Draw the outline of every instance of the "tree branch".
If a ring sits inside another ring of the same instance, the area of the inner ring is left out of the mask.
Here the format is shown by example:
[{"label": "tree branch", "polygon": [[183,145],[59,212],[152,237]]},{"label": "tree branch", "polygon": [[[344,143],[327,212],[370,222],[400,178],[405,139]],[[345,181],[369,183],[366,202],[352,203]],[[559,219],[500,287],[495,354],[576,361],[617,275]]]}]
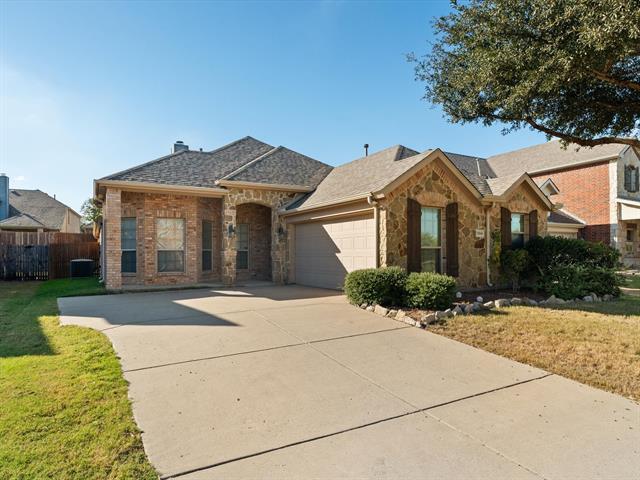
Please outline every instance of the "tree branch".
[{"label": "tree branch", "polygon": [[569,143],[574,143],[581,146],[590,147],[606,144],[623,144],[632,146],[635,149],[640,149],[640,139],[636,138],[614,137],[602,137],[590,139],[586,139],[557,131],[539,124],[530,117],[526,117],[524,120],[532,127],[547,134],[561,139]]},{"label": "tree branch", "polygon": [[594,69],[587,70],[594,75],[598,79],[604,82],[621,87],[622,87],[637,91],[640,91],[640,83],[616,78],[604,72],[599,71]]}]

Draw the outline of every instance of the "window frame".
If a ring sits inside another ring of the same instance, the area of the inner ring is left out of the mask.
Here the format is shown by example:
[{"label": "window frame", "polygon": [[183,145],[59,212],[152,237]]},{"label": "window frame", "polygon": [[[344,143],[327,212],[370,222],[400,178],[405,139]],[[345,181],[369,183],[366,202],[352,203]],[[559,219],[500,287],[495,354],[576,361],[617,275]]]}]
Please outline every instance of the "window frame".
[{"label": "window frame", "polygon": [[[526,242],[527,238],[527,230],[526,226],[527,220],[527,214],[523,213],[515,212],[511,212],[510,230],[511,232],[511,248],[523,248]],[[514,231],[513,224],[514,216],[520,217],[522,219],[521,226],[522,230]],[[521,237],[522,239],[521,244],[516,244],[518,243],[514,240]]]},{"label": "window frame", "polygon": [[[184,218],[161,217],[157,217],[155,227],[156,227],[155,232],[156,266],[156,273],[162,275],[169,275],[182,274],[186,273],[186,222]],[[159,222],[164,220],[177,221],[182,224],[182,249],[179,250],[159,248],[158,243],[158,226]],[[182,270],[160,270],[160,252],[182,252]]]},{"label": "window frame", "polygon": [[640,167],[632,165],[625,165],[625,190],[631,193],[637,193],[640,189]]},{"label": "window frame", "polygon": [[[201,268],[203,272],[209,272],[213,270],[213,222],[210,220],[202,220],[201,225]],[[209,230],[210,236],[209,238],[210,244],[209,248],[205,248],[205,231]],[[207,251],[209,254],[209,263],[208,268],[205,268],[205,254]]]},{"label": "window frame", "polygon": [[[240,223],[236,225],[236,270],[240,270],[244,271],[250,269],[250,257],[249,253],[250,249],[250,227],[248,223]],[[244,228],[246,227],[246,249],[239,249],[239,240],[241,227]],[[246,253],[246,267],[239,267],[239,259],[240,253]]]},{"label": "window frame", "polygon": [[[423,258],[423,252],[427,250],[432,251],[436,251],[436,260],[434,273],[442,273],[443,269],[443,251],[442,218],[443,218],[442,211],[443,209],[439,207],[427,206],[420,205],[420,272],[429,272],[423,268],[424,261]],[[422,225],[422,218],[425,211],[433,211],[437,212],[437,246],[423,246],[422,241],[423,232]]]},{"label": "window frame", "polygon": [[[128,217],[121,217],[120,225],[121,229],[121,264],[120,266],[121,274],[126,275],[137,275],[137,217]],[[134,236],[133,239],[135,248],[123,248],[124,241],[123,234],[125,230],[123,227],[126,221],[133,221],[133,232]],[[134,269],[125,271],[123,268],[124,262],[123,263],[125,251],[126,253],[134,252],[133,256],[133,260]]]}]

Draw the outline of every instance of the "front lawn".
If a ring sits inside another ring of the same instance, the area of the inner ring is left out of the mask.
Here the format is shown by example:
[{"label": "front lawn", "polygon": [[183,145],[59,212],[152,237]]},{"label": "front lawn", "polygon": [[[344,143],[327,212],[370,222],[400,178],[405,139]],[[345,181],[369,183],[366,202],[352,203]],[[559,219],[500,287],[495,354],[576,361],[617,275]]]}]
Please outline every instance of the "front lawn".
[{"label": "front lawn", "polygon": [[640,289],[640,275],[636,275],[632,276],[626,277],[626,281],[624,286],[629,288]]},{"label": "front lawn", "polygon": [[528,307],[511,307],[482,314],[449,318],[446,323],[429,326],[428,330],[520,362],[526,363],[589,385],[623,395],[635,400],[640,400],[640,297],[625,296],[610,302],[588,303],[550,308]]},{"label": "front lawn", "polygon": [[68,479],[149,479],[158,478],[144,454],[140,433],[135,425],[127,395],[127,385],[122,376],[120,365],[107,338],[98,332],[84,328],[59,325],[56,298],[60,296],[104,293],[95,279],[80,280],[55,280],[42,283],[30,282],[0,282],[0,479],[64,478]]}]

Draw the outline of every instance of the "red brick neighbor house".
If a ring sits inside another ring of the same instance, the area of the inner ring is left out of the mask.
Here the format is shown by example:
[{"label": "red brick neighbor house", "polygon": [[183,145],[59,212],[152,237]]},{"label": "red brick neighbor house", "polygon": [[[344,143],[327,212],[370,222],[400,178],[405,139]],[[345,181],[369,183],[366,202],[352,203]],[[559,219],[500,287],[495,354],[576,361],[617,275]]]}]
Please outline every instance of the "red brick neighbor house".
[{"label": "red brick neighbor house", "polygon": [[[628,265],[640,265],[640,156],[629,146],[617,144],[604,145],[576,150],[576,145],[563,149],[558,140],[491,157],[486,160],[494,175],[501,176],[527,172],[555,202],[562,205],[562,210],[550,214],[549,233],[580,237],[590,241],[599,241],[614,246],[621,252],[624,263]],[[567,222],[574,221],[573,228]]]},{"label": "red brick neighbor house", "polygon": [[177,141],[171,154],[94,181],[94,196],[103,205],[102,252],[102,273],[109,290],[143,286],[223,282],[230,285],[257,279],[339,289],[347,272],[360,268],[397,265],[412,271],[440,271],[456,277],[461,288],[482,287],[493,282],[489,258],[492,239],[500,238],[501,244],[520,245],[532,236],[547,234],[548,218],[555,205],[527,172],[499,176],[492,174],[486,160],[432,149],[421,153],[403,146],[393,146],[335,168],[284,147],[274,147],[248,136],[212,151],[194,151]]}]

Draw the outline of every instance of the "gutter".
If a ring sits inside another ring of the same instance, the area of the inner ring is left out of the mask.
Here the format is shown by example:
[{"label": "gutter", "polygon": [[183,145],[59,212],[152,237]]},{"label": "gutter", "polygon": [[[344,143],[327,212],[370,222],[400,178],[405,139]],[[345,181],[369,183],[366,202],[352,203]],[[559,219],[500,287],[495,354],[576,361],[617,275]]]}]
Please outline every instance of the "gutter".
[{"label": "gutter", "polygon": [[227,189],[212,187],[201,187],[177,185],[152,183],[153,182],[122,181],[112,180],[94,180],[94,191],[97,197],[99,186],[119,188],[126,191],[155,192],[170,193],[187,194],[212,197],[220,197],[229,193]]}]

